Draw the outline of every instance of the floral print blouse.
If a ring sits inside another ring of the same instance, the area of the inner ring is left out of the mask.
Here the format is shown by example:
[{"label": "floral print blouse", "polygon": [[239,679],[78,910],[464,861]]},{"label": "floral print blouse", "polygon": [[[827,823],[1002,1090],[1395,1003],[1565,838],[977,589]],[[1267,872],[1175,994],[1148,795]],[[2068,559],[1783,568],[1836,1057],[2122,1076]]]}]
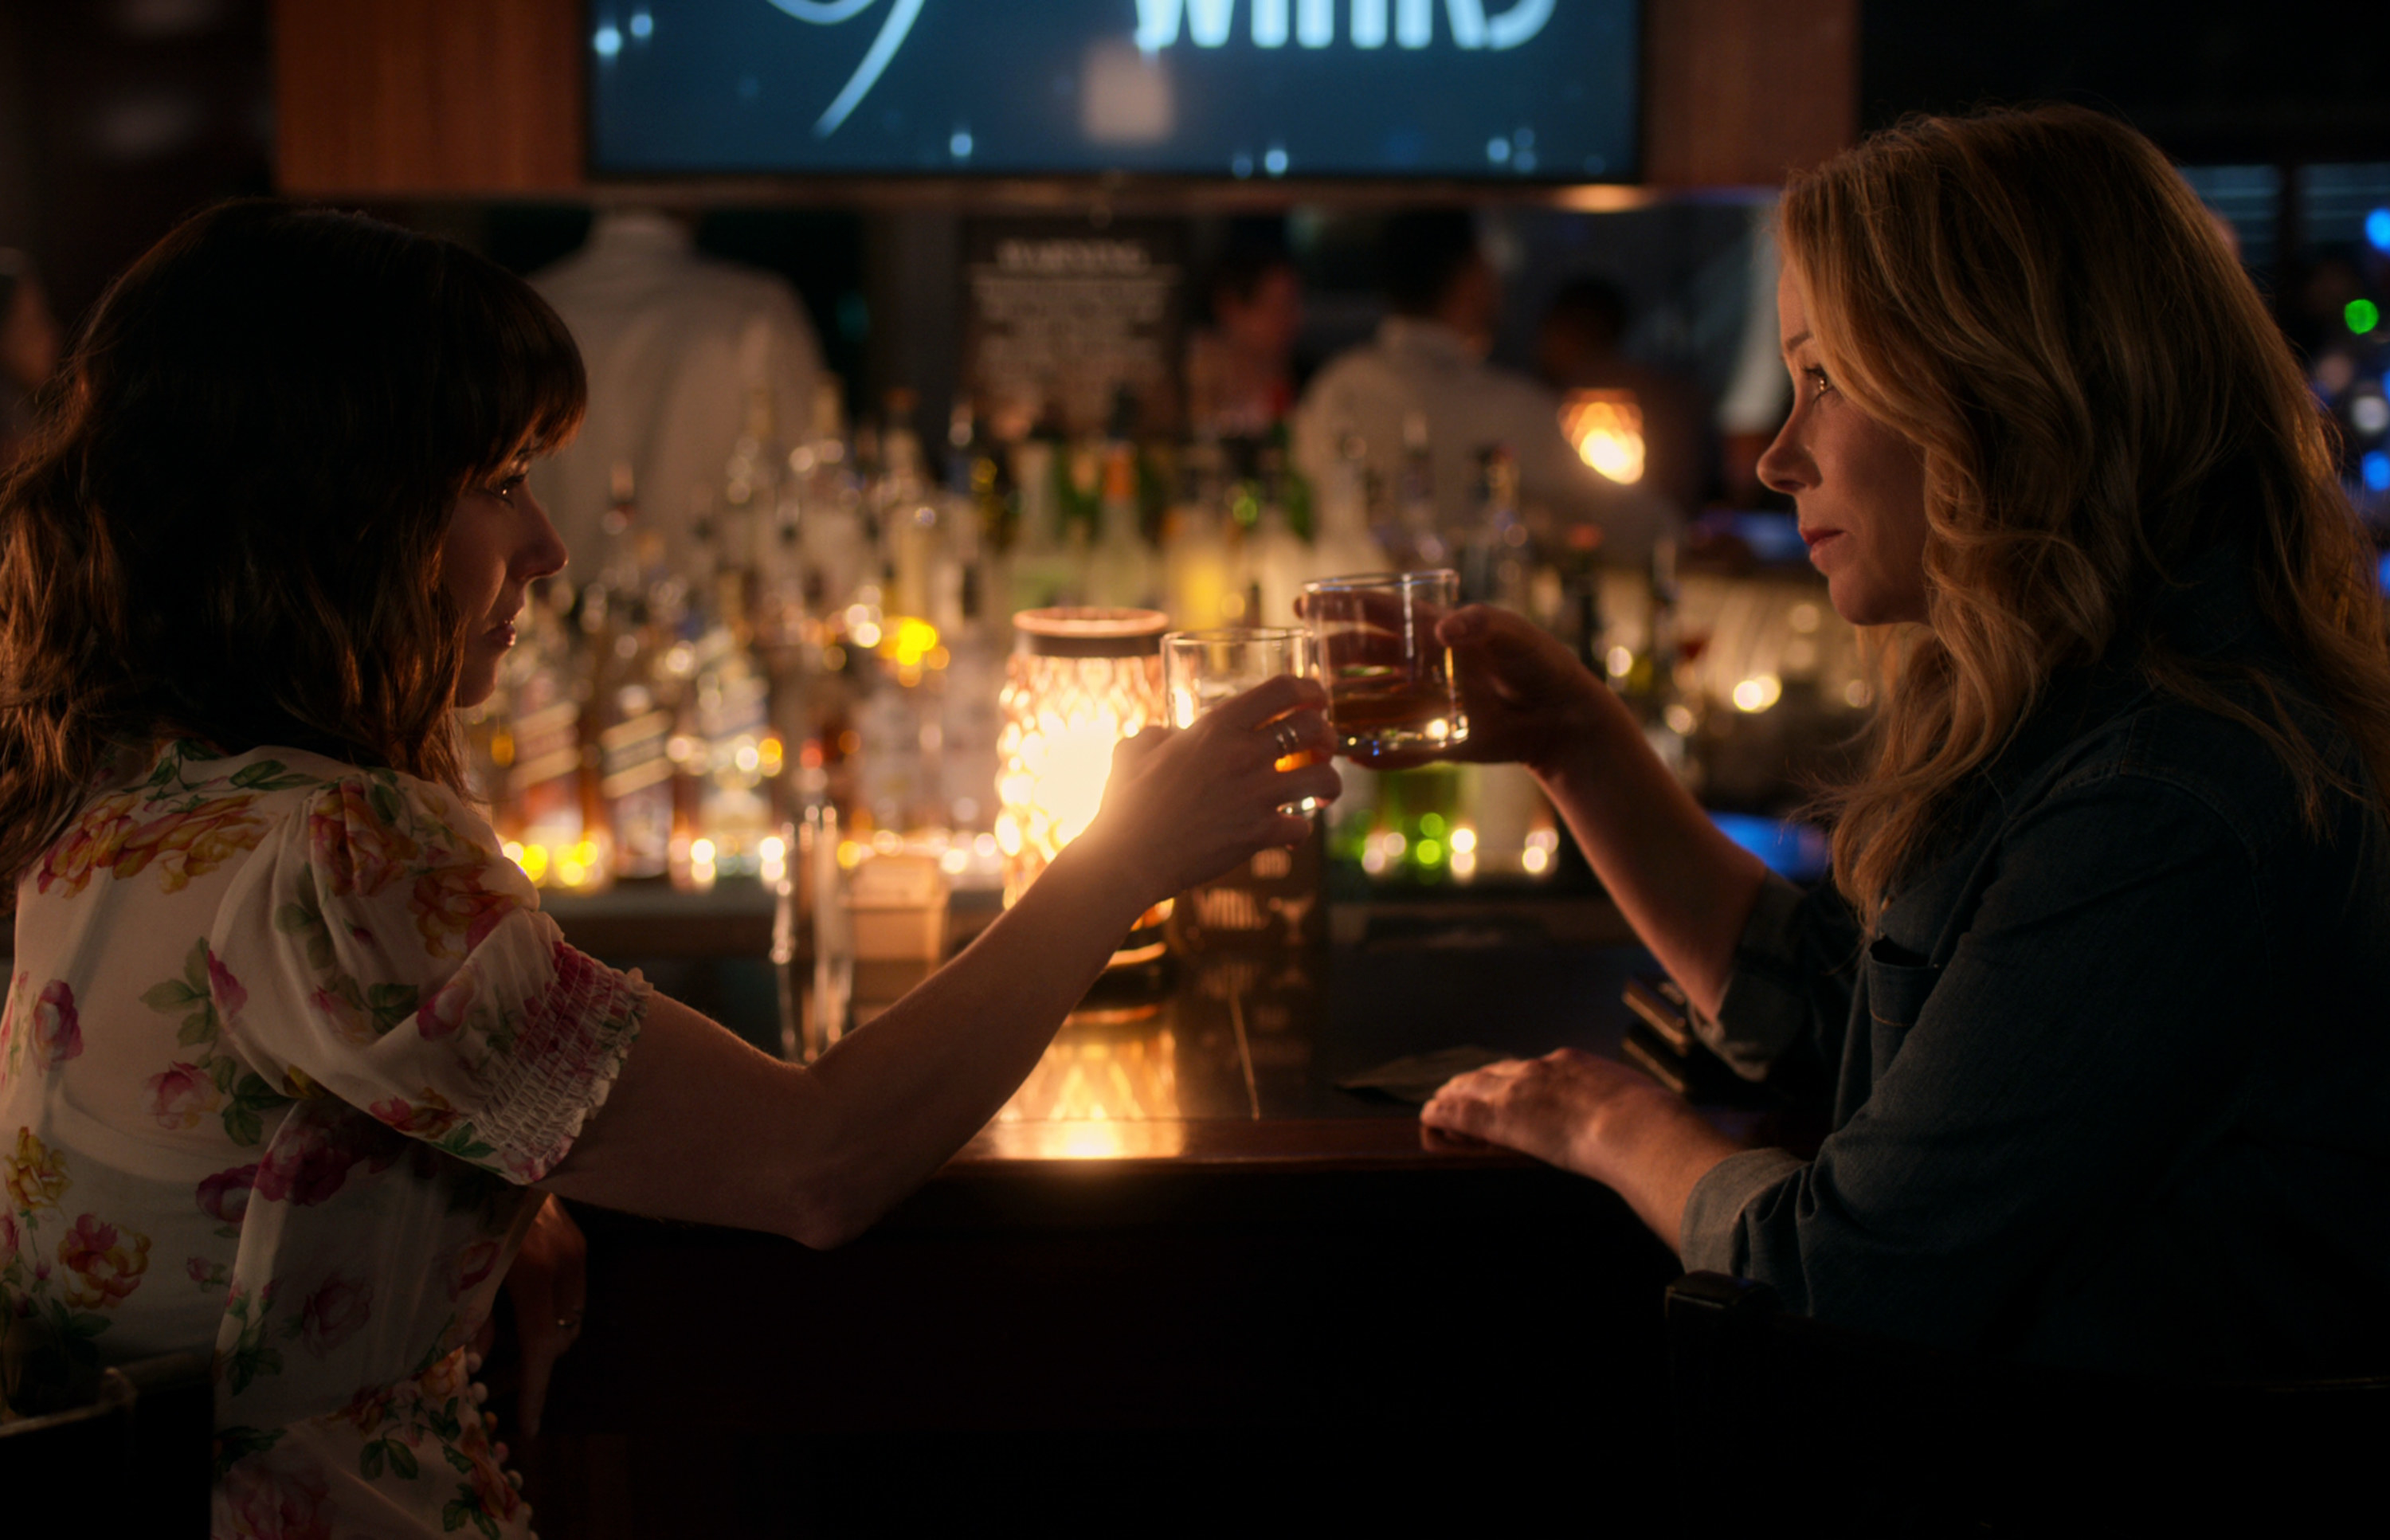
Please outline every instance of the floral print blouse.
[{"label": "floral print blouse", "polygon": [[217,1382],[216,1536],[528,1534],[528,1510],[498,1465],[464,1370],[464,1345],[482,1321],[541,1195],[526,1189],[561,1159],[607,1091],[641,1022],[647,986],[568,947],[482,819],[445,789],[279,748],[229,757],[177,741],[96,796],[19,885],[15,961],[0,1027],[0,1321],[32,1328],[84,1361],[116,1362],[212,1344]]}]

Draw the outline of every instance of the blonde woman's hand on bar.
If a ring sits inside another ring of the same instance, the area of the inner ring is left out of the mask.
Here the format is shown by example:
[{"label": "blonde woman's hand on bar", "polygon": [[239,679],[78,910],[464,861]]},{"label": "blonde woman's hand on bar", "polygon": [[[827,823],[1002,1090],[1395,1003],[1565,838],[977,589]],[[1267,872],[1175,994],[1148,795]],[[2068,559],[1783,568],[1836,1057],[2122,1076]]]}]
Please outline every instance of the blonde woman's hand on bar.
[{"label": "blonde woman's hand on bar", "polygon": [[1741,1147],[1719,1133],[1681,1098],[1630,1066],[1565,1047],[1537,1059],[1499,1061],[1457,1077],[1439,1089],[1421,1110],[1421,1123],[1434,1133],[1460,1135],[1510,1148],[1612,1187],[1664,1238],[1677,1235],[1688,1197],[1703,1174]]}]

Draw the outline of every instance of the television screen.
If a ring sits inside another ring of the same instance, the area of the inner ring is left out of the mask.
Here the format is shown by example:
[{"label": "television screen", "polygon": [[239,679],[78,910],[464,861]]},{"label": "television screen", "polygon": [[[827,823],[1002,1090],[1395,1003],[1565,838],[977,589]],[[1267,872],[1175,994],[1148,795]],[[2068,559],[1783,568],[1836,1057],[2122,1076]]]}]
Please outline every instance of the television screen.
[{"label": "television screen", "polygon": [[598,174],[791,173],[1073,174],[1117,171],[1218,177],[1416,177],[1573,182],[1631,179],[1638,172],[1638,0],[592,0],[588,27],[591,167]]}]

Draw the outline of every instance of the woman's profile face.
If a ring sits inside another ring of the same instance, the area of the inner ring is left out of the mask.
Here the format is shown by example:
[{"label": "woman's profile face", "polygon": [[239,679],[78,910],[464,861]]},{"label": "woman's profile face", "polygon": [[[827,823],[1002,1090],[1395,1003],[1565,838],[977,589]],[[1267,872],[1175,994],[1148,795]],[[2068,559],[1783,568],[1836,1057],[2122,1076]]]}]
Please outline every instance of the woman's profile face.
[{"label": "woman's profile face", "polygon": [[1828,579],[1831,602],[1839,615],[1857,625],[1925,620],[1923,554],[1926,533],[1923,454],[1920,447],[1863,412],[1837,390],[1828,373],[1791,267],[1780,279],[1779,304],[1783,356],[1792,378],[1794,403],[1790,417],[1757,466],[1765,484],[1793,498],[1813,566]]},{"label": "woman's profile face", "polygon": [[465,657],[454,703],[468,707],[486,699],[495,688],[499,666],[515,640],[514,623],[533,581],[562,570],[567,553],[545,510],[525,485],[526,460],[519,460],[501,470],[494,481],[467,490],[452,510],[442,547],[442,585],[466,620]]}]

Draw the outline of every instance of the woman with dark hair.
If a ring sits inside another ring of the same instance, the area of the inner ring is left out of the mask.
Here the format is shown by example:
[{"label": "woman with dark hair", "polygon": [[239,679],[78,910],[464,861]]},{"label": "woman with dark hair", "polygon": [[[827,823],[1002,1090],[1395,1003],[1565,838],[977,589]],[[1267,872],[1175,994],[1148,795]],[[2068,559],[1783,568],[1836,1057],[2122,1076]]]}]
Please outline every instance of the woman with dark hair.
[{"label": "woman with dark hair", "polygon": [[[529,586],[566,557],[523,480],[526,462],[572,433],[583,405],[582,368],[561,323],[526,286],[460,249],[355,217],[254,202],[215,209],[180,226],[116,283],[70,361],[55,415],[0,495],[0,849],[17,883],[16,969],[0,1024],[0,1317],[71,1360],[119,1360],[212,1343],[218,1369],[218,1534],[525,1533],[528,1520],[468,1387],[466,1348],[548,1192],[670,1217],[772,1229],[818,1246],[845,1239],[924,1178],[997,1110],[1145,906],[1308,826],[1279,807],[1336,789],[1317,686],[1283,679],[1224,705],[1193,728],[1125,745],[1096,822],[971,949],[811,1067],[767,1059],[702,1017],[568,947],[464,795],[451,709],[489,694]],[[1308,746],[1322,764],[1279,774],[1276,761]]]},{"label": "woman with dark hair", "polygon": [[1508,1143],[1613,1185],[1691,1266],[1766,1280],[1796,1310],[1897,1335],[2070,1365],[2229,1374],[2347,1371],[2389,1358],[2390,1238],[2376,1221],[2390,1177],[2390,658],[2368,546],[2335,481],[2330,436],[2286,344],[2195,197],[2147,140],[2090,111],[2052,109],[1905,123],[1792,182],[1780,211],[1782,345],[1798,399],[1761,472],[1790,496],[1836,610],[1882,644],[1872,768],[1833,796],[1833,885],[1804,895],[1726,841],[1649,754],[1617,702],[1529,627],[1478,610],[1445,621],[1469,682],[1471,752],[1533,765],[1640,935],[1706,1014],[1712,1045],[1738,1070],[1829,1107],[1831,1131],[1813,1158],[1738,1147],[1642,1076],[1581,1055],[1497,1065],[1446,1085],[1423,1114],[1428,1124]]}]

